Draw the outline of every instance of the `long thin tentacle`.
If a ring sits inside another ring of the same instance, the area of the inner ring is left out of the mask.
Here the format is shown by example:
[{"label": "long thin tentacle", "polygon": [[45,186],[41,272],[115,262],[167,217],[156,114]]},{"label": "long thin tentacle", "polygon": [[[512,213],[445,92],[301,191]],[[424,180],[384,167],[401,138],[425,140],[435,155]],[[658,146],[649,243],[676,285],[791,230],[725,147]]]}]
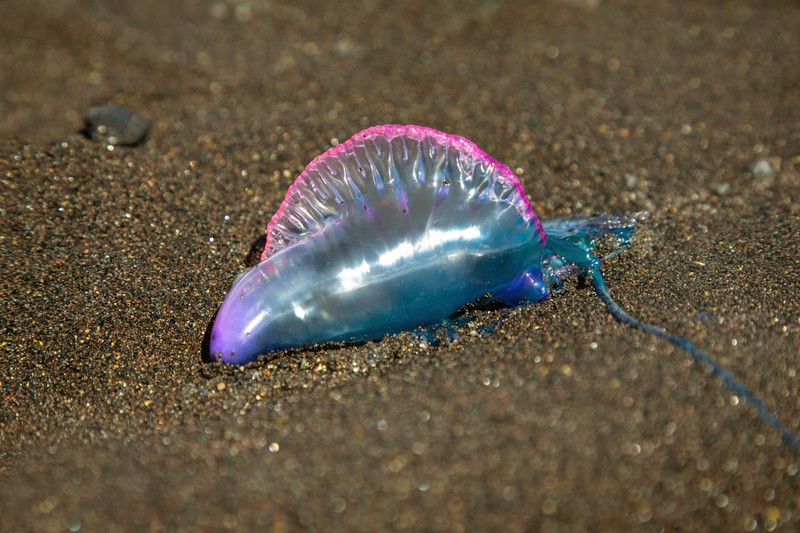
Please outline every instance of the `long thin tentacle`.
[{"label": "long thin tentacle", "polygon": [[660,327],[642,322],[628,314],[612,297],[601,274],[598,264],[587,269],[591,283],[598,295],[604,303],[608,312],[615,318],[621,322],[668,341],[687,351],[696,362],[706,364],[711,368],[713,375],[721,379],[726,386],[736,394],[747,399],[757,410],[760,416],[778,431],[784,440],[796,453],[800,454],[800,445],[797,438],[787,426],[783,424],[771,409],[749,389],[725,368],[687,339],[669,333]]}]

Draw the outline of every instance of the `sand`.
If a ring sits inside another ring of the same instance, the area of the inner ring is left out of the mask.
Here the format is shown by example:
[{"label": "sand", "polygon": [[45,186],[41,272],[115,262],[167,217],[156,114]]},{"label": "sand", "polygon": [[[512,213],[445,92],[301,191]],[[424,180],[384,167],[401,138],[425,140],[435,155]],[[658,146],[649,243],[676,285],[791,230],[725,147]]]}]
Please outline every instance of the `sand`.
[{"label": "sand", "polygon": [[[203,362],[201,353],[208,326],[236,273],[254,261],[260,236],[293,180],[311,158],[369,125],[414,122],[468,137],[519,174],[541,218],[583,213],[651,211],[647,225],[628,251],[603,266],[611,291],[632,314],[691,339],[725,365],[800,435],[800,262],[800,6],[795,2],[474,1],[456,2],[301,2],[97,2],[11,0],[4,2],[0,36],[0,531],[396,530],[455,531],[800,530],[799,458],[746,402],[676,347],[615,322],[587,283],[570,280],[560,295],[536,305],[473,312],[476,325],[501,323],[488,335],[467,327],[460,338],[430,346],[409,333],[357,345],[323,346],[272,355],[241,369]],[[129,106],[152,120],[152,130],[144,145],[110,149],[79,134],[87,109],[110,103]]]}]

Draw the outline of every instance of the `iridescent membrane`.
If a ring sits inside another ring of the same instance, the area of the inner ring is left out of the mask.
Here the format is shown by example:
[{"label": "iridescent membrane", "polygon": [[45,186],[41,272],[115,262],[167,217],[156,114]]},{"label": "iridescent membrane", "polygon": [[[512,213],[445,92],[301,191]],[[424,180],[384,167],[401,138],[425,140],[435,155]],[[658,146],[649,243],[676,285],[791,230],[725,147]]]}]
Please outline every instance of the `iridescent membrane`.
[{"label": "iridescent membrane", "polygon": [[646,215],[605,215],[551,220],[543,225],[529,204],[518,177],[467,139],[418,126],[386,126],[372,127],[314,159],[295,182],[267,228],[267,241],[261,262],[236,280],[217,314],[210,339],[210,356],[227,363],[244,364],[272,351],[331,341],[365,340],[441,322],[467,304],[486,297],[507,305],[539,301],[559,291],[565,277],[572,275],[587,277],[610,313],[620,321],[678,345],[698,361],[707,364],[733,392],[748,399],[796,451],[798,441],[769,408],[730,373],[691,342],[629,316],[611,297],[600,272],[601,260],[593,253],[598,242],[606,236],[615,236],[622,251]]}]

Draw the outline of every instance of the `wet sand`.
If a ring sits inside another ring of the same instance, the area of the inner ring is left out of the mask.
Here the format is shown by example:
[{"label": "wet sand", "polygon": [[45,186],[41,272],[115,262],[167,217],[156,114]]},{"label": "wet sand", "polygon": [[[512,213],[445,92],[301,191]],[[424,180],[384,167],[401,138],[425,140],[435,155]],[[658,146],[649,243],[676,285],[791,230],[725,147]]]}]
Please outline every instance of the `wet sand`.
[{"label": "wet sand", "polygon": [[[682,351],[612,320],[588,284],[570,280],[561,294],[538,305],[474,312],[475,325],[501,323],[486,336],[465,328],[460,338],[431,347],[409,333],[357,345],[326,346],[275,355],[240,369],[202,362],[201,349],[207,327],[236,273],[252,260],[254,246],[296,175],[315,156],[370,124],[418,123],[467,137],[517,171],[541,218],[600,212],[652,212],[631,249],[603,266],[611,292],[634,315],[694,340],[756,392],[796,434],[800,434],[800,235],[800,8],[796,2],[662,2],[590,1],[403,3],[356,2],[338,11],[329,2],[85,2],[5,1],[0,29],[0,427],[0,531],[390,530],[401,529],[458,531],[739,530],[800,530],[799,459],[753,409]],[[111,102],[135,108],[154,123],[145,144],[111,150],[78,134],[86,109]]]}]

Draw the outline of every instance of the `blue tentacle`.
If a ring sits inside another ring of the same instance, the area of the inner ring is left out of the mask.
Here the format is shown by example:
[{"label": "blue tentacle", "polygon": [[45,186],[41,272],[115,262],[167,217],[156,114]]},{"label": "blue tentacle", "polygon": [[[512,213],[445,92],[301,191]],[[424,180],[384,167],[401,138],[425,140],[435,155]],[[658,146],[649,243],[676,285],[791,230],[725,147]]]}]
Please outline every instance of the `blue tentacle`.
[{"label": "blue tentacle", "polygon": [[712,374],[720,379],[736,395],[743,397],[755,407],[762,418],[780,433],[781,437],[796,453],[800,454],[800,444],[797,438],[786,425],[782,423],[774,412],[752,391],[734,376],[731,372],[700,349],[688,339],[671,334],[662,328],[654,325],[642,322],[628,314],[612,297],[601,274],[598,262],[598,266],[591,267],[586,274],[596,292],[605,305],[607,310],[614,318],[623,323],[673,343],[690,354],[694,361],[707,365],[711,368]]},{"label": "blue tentacle", "polygon": [[716,376],[735,394],[744,398],[754,406],[762,418],[779,432],[784,442],[790,446],[795,453],[800,454],[800,443],[794,434],[760,398],[740,381],[728,370],[686,338],[673,335],[660,327],[640,321],[629,314],[613,299],[605,283],[600,268],[602,262],[593,252],[596,243],[605,235],[614,235],[623,250],[628,245],[638,223],[646,218],[646,214],[639,214],[634,217],[627,217],[623,215],[602,215],[590,218],[562,219],[546,222],[545,226],[548,236],[545,252],[545,282],[552,287],[559,287],[564,277],[574,272],[588,279],[610,314],[621,323],[631,326],[670,342],[689,353],[695,362],[708,365]]}]

